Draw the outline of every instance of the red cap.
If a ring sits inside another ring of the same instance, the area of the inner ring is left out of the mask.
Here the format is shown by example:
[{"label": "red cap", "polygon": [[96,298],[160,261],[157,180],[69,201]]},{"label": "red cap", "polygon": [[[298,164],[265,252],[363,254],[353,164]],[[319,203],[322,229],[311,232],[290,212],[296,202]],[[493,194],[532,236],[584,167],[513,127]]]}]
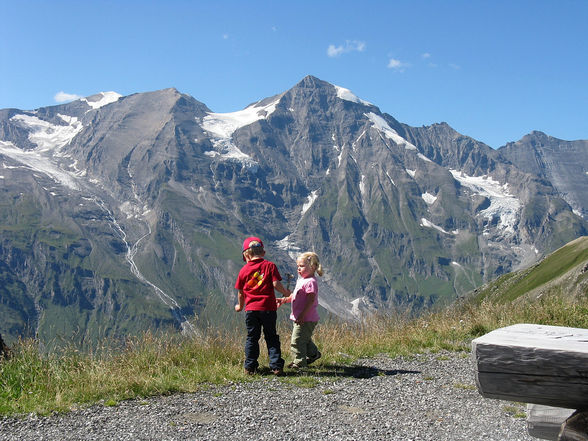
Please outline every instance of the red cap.
[{"label": "red cap", "polygon": [[[251,248],[251,245],[249,245],[253,242],[258,242],[259,244],[260,245],[255,245],[256,247],[259,246],[263,248],[263,243],[261,239],[257,237],[249,237],[244,241],[243,246],[243,252],[244,252],[250,248]],[[243,255],[243,259],[245,262],[245,258]]]}]

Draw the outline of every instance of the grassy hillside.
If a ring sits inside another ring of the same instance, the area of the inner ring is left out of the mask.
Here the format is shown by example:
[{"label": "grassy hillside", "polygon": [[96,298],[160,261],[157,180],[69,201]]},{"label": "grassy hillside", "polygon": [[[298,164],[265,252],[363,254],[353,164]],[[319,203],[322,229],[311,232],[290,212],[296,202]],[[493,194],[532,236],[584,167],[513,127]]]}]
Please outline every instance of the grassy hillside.
[{"label": "grassy hillside", "polygon": [[[22,341],[14,346],[10,357],[0,362],[0,415],[35,413],[45,414],[97,403],[115,405],[122,400],[170,393],[195,391],[211,383],[222,384],[238,381],[256,381],[260,376],[244,376],[242,365],[244,336],[243,316],[235,312],[235,318],[242,322],[238,334],[209,329],[207,335],[198,339],[183,339],[176,336],[146,334],[139,338],[131,338],[114,350],[111,342],[105,341],[101,349],[91,353],[81,353],[74,348],[62,352],[43,355],[35,340]],[[281,379],[296,385],[310,387],[320,381],[333,381],[333,372],[344,372],[346,366],[358,358],[384,354],[392,357],[427,351],[449,350],[467,355],[470,349],[471,340],[494,329],[517,323],[531,323],[588,328],[587,250],[588,238],[581,238],[560,249],[532,268],[505,276],[474,293],[472,297],[443,310],[412,319],[401,316],[381,315],[368,318],[361,323],[349,324],[324,316],[316,330],[316,341],[324,357],[305,372]],[[284,358],[290,361],[289,342],[291,329],[289,325],[281,325],[280,332]],[[261,355],[261,374],[269,374],[266,354]]]},{"label": "grassy hillside", "polygon": [[507,274],[476,290],[472,301],[478,303],[487,300],[502,304],[515,301],[519,301],[524,298],[539,298],[545,295],[567,298],[580,298],[588,296],[588,236],[583,236],[569,243],[551,254],[533,266],[527,269]]}]

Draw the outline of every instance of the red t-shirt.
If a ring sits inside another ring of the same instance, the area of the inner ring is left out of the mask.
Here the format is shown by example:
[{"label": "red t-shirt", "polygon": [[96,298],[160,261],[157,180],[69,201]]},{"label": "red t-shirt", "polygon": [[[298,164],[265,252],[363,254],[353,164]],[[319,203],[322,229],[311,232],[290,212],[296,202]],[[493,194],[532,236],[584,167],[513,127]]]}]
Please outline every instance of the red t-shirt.
[{"label": "red t-shirt", "polygon": [[275,264],[264,259],[256,259],[248,262],[243,266],[239,273],[235,286],[238,290],[242,289],[245,295],[245,311],[273,311],[277,310],[276,300],[273,282],[282,280],[282,279]]}]

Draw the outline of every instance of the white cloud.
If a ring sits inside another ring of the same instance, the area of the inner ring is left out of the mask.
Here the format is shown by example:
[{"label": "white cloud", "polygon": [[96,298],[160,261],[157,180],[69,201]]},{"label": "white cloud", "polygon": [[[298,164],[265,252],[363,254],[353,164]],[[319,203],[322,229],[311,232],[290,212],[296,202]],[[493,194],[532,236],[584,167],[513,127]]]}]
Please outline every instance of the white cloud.
[{"label": "white cloud", "polygon": [[398,71],[403,72],[406,68],[410,66],[410,64],[397,59],[391,58],[388,63],[387,67]]},{"label": "white cloud", "polygon": [[362,52],[365,50],[366,46],[365,42],[354,40],[347,40],[344,45],[337,46],[330,44],[327,50],[327,55],[332,58],[337,57],[345,53],[354,52],[354,51],[358,52]]},{"label": "white cloud", "polygon": [[54,95],[54,100],[58,103],[62,103],[76,100],[82,98],[81,96],[75,94],[71,94],[61,91]]},{"label": "white cloud", "polygon": [[431,54],[429,53],[423,53],[422,56],[423,59],[427,59],[431,57]]},{"label": "white cloud", "polygon": [[342,46],[336,47],[333,45],[329,45],[328,50],[327,48],[327,53],[329,57],[336,57],[343,53],[343,48]]}]

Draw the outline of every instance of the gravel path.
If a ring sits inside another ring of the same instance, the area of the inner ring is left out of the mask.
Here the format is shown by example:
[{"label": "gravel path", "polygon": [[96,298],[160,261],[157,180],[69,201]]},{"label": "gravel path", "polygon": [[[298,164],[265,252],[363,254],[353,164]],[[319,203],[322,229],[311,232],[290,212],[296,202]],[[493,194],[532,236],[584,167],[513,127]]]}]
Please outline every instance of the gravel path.
[{"label": "gravel path", "polygon": [[279,379],[269,375],[259,377],[259,381],[206,388],[200,392],[124,402],[115,407],[94,406],[62,415],[48,417],[0,418],[0,440],[36,441],[47,440],[170,440],[316,440],[415,441],[419,440],[444,441],[494,441],[537,440],[527,434],[526,418],[514,417],[515,410],[524,413],[525,405],[503,401],[484,399],[475,388],[473,361],[463,354],[443,353],[393,359],[385,357],[362,360],[350,367],[326,366],[339,374],[335,380],[323,371],[291,374]]}]

